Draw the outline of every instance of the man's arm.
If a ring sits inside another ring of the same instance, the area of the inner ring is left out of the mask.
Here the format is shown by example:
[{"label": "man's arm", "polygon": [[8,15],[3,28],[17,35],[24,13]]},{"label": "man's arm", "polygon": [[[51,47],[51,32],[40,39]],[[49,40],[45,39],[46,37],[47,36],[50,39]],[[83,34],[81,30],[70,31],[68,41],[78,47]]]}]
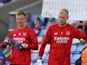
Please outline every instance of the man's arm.
[{"label": "man's arm", "polygon": [[45,35],[40,48],[39,53],[39,57],[40,59],[43,55],[45,47],[48,42],[50,42],[51,36],[51,27],[49,27],[46,33],[46,35]]},{"label": "man's arm", "polygon": [[9,34],[4,40],[0,45],[0,48],[5,48],[7,44],[5,44],[5,42],[6,38],[12,38],[13,31],[9,33]]},{"label": "man's arm", "polygon": [[73,26],[74,33],[74,37],[78,38],[79,39],[84,39],[87,43],[87,35],[86,35],[81,31],[74,27]]},{"label": "man's arm", "polygon": [[30,34],[29,35],[30,38],[29,39],[31,42],[32,43],[28,45],[28,48],[33,50],[37,50],[38,48],[38,43],[37,36],[34,30],[31,30]]}]

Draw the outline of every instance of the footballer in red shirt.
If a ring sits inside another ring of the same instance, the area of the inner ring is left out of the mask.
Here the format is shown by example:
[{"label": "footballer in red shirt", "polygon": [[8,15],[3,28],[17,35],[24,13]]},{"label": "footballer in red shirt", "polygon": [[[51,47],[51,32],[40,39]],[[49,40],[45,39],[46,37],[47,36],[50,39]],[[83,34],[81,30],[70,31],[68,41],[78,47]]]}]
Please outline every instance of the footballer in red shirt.
[{"label": "footballer in red shirt", "polygon": [[57,20],[59,20],[58,24],[51,25],[48,29],[44,38],[41,45],[39,52],[39,58],[42,58],[44,51],[44,49],[47,43],[51,44],[50,45],[50,50],[49,54],[48,65],[70,65],[70,51],[72,43],[72,40],[74,37],[80,39],[81,38],[87,41],[87,36],[82,32],[78,30],[78,29],[71,25],[66,23],[67,19],[69,18],[68,14],[68,10],[66,9],[61,9],[59,13],[59,19]]},{"label": "footballer in red shirt", "polygon": [[[9,41],[8,45],[10,42],[10,46],[12,46],[12,52],[10,58],[10,64],[13,65],[30,65],[31,61],[31,50],[37,50],[38,49],[38,45],[37,38],[35,31],[29,27],[25,25],[26,19],[26,14],[22,12],[18,12],[16,15],[16,20],[18,27],[11,32],[10,33],[8,36],[8,40],[6,38],[2,44],[2,47],[5,47],[7,45],[6,42],[6,41]],[[15,41],[13,43],[15,44],[12,44],[12,39]]]}]

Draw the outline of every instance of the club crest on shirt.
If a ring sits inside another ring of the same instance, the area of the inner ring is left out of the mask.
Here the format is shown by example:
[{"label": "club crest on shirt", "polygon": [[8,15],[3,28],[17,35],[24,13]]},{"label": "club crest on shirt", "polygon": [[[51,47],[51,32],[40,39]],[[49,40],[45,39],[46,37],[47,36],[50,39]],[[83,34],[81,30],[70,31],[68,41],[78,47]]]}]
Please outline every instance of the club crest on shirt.
[{"label": "club crest on shirt", "polygon": [[18,33],[19,36],[21,36],[21,33]]},{"label": "club crest on shirt", "polygon": [[25,32],[24,31],[23,36],[26,36],[28,34]]},{"label": "club crest on shirt", "polygon": [[70,31],[66,31],[66,35],[70,35]]}]

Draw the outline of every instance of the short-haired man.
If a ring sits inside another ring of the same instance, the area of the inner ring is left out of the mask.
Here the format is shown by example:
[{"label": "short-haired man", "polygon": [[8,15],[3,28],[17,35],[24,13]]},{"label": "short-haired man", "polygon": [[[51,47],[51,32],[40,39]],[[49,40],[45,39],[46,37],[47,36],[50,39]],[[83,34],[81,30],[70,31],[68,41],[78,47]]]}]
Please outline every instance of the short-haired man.
[{"label": "short-haired man", "polygon": [[37,50],[38,48],[38,44],[36,35],[34,30],[27,26],[26,27],[25,21],[26,23],[26,14],[23,12],[18,12],[16,15],[16,20],[18,27],[13,30],[13,31],[9,33],[8,38],[4,40],[3,44],[2,42],[2,47],[6,47],[6,45],[10,45],[12,48],[12,52],[10,58],[10,64],[13,65],[30,65],[31,61],[31,50]]}]

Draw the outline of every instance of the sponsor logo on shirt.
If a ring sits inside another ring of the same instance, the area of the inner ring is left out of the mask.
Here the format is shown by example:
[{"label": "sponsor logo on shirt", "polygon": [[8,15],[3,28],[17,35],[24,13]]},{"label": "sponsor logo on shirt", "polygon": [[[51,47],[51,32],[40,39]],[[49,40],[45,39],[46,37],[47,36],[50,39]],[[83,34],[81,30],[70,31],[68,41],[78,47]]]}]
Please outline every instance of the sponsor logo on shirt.
[{"label": "sponsor logo on shirt", "polygon": [[22,38],[16,37],[13,39],[17,42],[15,43],[23,43],[24,40],[25,42],[25,38],[21,37]]},{"label": "sponsor logo on shirt", "polygon": [[54,41],[55,39],[56,43],[67,43],[69,39],[69,37],[65,37],[59,36],[61,37],[54,36]]}]

